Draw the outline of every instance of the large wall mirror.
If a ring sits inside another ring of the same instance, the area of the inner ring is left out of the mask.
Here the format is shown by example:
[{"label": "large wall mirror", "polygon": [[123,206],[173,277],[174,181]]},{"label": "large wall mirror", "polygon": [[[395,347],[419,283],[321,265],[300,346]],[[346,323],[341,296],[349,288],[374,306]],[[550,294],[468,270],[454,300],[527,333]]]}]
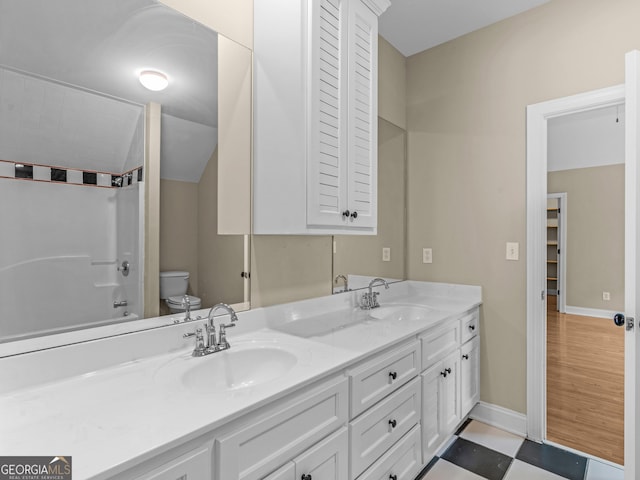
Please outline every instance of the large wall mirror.
[{"label": "large wall mirror", "polygon": [[[154,0],[111,0],[103,2],[80,0],[0,0],[0,222],[0,356],[78,341],[172,324],[176,316],[143,321],[145,311],[171,312],[162,299],[145,297],[145,241],[157,246],[156,271],[188,271],[187,294],[204,309],[222,301],[248,309],[248,280],[240,275],[246,269],[249,237],[245,235],[218,235],[218,34]],[[159,200],[159,235],[145,239],[145,196],[149,140],[145,130],[145,105],[160,105],[159,162]],[[162,91],[147,90],[138,79],[141,72],[151,70],[164,74],[170,84]]]},{"label": "large wall mirror", "polygon": [[352,290],[366,287],[372,278],[381,277],[389,282],[404,280],[406,276],[406,131],[379,116],[378,123],[378,234],[374,236],[348,236],[344,235],[334,236],[333,243],[333,293],[342,293],[346,288]]}]

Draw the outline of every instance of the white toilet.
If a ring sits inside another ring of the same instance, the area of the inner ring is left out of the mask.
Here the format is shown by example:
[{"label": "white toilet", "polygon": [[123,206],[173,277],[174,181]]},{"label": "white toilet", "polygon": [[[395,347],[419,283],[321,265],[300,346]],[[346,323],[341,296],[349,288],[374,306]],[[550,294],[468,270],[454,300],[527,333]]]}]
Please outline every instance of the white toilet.
[{"label": "white toilet", "polygon": [[[189,272],[183,271],[166,271],[160,273],[160,298],[165,301],[171,313],[178,313],[185,312],[186,308],[183,303],[188,288]],[[197,310],[201,308],[201,298],[193,296],[188,296],[191,310]]]}]

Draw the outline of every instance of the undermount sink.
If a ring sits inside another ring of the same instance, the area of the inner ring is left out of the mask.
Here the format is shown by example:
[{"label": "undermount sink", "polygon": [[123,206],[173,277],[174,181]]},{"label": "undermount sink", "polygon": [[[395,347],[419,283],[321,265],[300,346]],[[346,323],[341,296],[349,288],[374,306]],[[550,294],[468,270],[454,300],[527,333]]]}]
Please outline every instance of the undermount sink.
[{"label": "undermount sink", "polygon": [[429,320],[435,316],[441,317],[443,312],[426,306],[410,305],[399,305],[384,305],[376,309],[372,309],[369,314],[371,317],[382,320],[407,321]]},{"label": "undermount sink", "polygon": [[184,386],[191,390],[206,393],[225,393],[259,385],[272,381],[283,376],[288,372],[299,362],[296,355],[278,346],[249,343],[232,345],[231,349],[201,357],[182,357],[171,362],[160,369],[158,373],[162,379],[178,378]]}]

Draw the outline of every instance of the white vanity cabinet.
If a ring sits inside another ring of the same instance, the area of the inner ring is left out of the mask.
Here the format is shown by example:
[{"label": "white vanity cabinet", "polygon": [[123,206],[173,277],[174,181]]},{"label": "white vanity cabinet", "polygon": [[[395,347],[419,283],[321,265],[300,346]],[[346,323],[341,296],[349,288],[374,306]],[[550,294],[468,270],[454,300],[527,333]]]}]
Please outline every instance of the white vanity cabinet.
[{"label": "white vanity cabinet", "polygon": [[[253,415],[247,416],[236,422],[232,422],[216,435],[214,446],[214,467],[217,480],[259,480],[293,461],[295,465],[295,471],[302,469],[330,468],[326,462],[333,462],[338,470],[346,468],[346,449],[342,448],[342,455],[334,454],[331,446],[307,451],[321,440],[345,425],[348,419],[348,384],[344,376],[324,382],[318,386],[306,389],[293,397],[283,402],[277,402]],[[339,445],[343,438],[339,435],[332,445]]]},{"label": "white vanity cabinet", "polygon": [[424,333],[420,338],[422,347],[423,371],[421,375],[422,383],[422,442],[423,462],[427,464],[447,438],[451,435],[462,420],[479,400],[479,311],[477,307],[455,319]]},{"label": "white vanity cabinet", "polygon": [[462,412],[469,412],[480,399],[480,376],[479,341],[479,337],[476,336],[461,347],[460,352],[460,368],[461,386],[460,399]]},{"label": "white vanity cabinet", "polygon": [[375,234],[377,225],[377,67],[378,17],[390,4],[389,0],[283,0],[276,2],[255,2],[254,10],[254,234],[329,234],[336,233]]},{"label": "white vanity cabinet", "polygon": [[302,479],[317,480],[348,480],[348,430],[344,427],[338,431],[309,449],[302,454],[273,473],[267,476],[264,480],[298,480]]},{"label": "white vanity cabinet", "polygon": [[[376,355],[347,371],[351,389],[351,413],[349,425],[349,479],[364,478],[385,478],[402,473],[398,478],[412,479],[421,467],[420,440],[421,395],[419,375],[421,363],[419,342],[415,339]],[[416,451],[419,455],[416,462]]]},{"label": "white vanity cabinet", "polygon": [[206,445],[192,451],[145,474],[135,477],[136,480],[202,480],[211,478],[211,449],[210,445]]}]

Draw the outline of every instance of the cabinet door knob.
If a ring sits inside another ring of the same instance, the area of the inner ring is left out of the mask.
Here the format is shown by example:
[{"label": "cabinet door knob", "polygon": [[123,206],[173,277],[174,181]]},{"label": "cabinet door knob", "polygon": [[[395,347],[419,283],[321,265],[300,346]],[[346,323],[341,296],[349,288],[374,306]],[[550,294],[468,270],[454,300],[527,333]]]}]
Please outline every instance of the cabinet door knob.
[{"label": "cabinet door knob", "polygon": [[462,354],[462,359],[467,360],[469,359],[469,355],[468,354],[464,354],[463,356]]},{"label": "cabinet door knob", "polygon": [[476,325],[469,325],[468,329],[469,328],[471,331],[474,331],[476,327],[474,326]]},{"label": "cabinet door knob", "polygon": [[350,218],[356,219],[358,215],[357,211],[353,211],[355,212],[352,212],[350,216],[352,217]]},{"label": "cabinet door knob", "polygon": [[446,370],[441,372],[440,371],[440,375],[446,378],[447,377],[447,373]]},{"label": "cabinet door knob", "polygon": [[301,479],[302,480],[312,480],[312,475],[310,474],[302,474]]},{"label": "cabinet door knob", "polygon": [[397,421],[395,420],[389,420],[389,422],[388,422],[391,427],[391,428],[395,428],[397,424]]},{"label": "cabinet door knob", "polygon": [[389,372],[389,374],[388,374],[391,379],[394,380],[397,378],[397,372]]},{"label": "cabinet door knob", "polygon": [[447,368],[445,369],[446,373],[451,374],[452,371],[451,368]]},{"label": "cabinet door knob", "polygon": [[342,212],[342,216],[345,217],[349,217],[351,213],[349,210],[346,210]]},{"label": "cabinet door knob", "polygon": [[397,475],[390,474],[392,475],[389,476],[389,480],[397,480]]}]

